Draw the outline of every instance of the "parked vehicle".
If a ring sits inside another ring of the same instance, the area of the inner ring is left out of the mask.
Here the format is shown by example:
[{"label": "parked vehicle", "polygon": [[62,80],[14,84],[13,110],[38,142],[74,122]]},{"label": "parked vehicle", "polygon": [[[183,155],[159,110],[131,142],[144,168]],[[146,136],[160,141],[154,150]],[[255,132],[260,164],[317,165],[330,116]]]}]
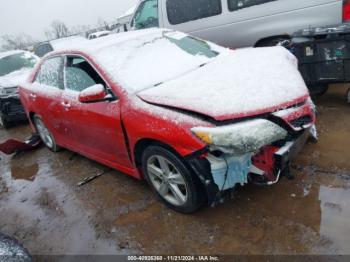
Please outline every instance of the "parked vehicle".
[{"label": "parked vehicle", "polygon": [[26,51],[16,50],[18,51],[12,51],[0,53],[0,126],[7,128],[11,122],[26,120],[26,116],[24,112],[23,108],[20,102],[18,92],[18,88],[19,84],[26,80],[35,64],[38,62],[39,58]]},{"label": "parked vehicle", "polygon": [[73,44],[78,42],[88,40],[84,37],[79,35],[75,35],[73,36],[67,37],[54,40],[40,43],[35,46],[34,47],[34,53],[39,57],[43,57],[50,52],[57,50],[59,50],[63,48],[71,46]]},{"label": "parked vehicle", "polygon": [[343,6],[343,0],[230,0],[142,0],[139,4],[134,14],[131,25],[135,29],[141,29],[155,27],[168,28],[188,33],[194,36],[231,48],[254,46],[272,46],[289,39],[293,32],[299,29],[311,26],[318,26],[341,23],[343,12],[345,20],[349,19],[347,12],[348,4]]},{"label": "parked vehicle", "polygon": [[139,179],[146,179],[150,186],[165,204],[180,212],[191,213],[205,203],[217,204],[227,192],[234,190],[237,184],[255,183],[269,185],[276,183],[288,168],[289,161],[296,155],[308,137],[315,122],[314,108],[303,79],[298,71],[296,58],[283,47],[232,50],[173,31],[162,29],[150,29],[112,35],[89,42],[82,42],[80,47],[51,53],[38,65],[30,82],[21,86],[20,94],[33,130],[39,133],[45,145],[53,151],[58,151],[60,147],[67,148]]},{"label": "parked vehicle", "polygon": [[110,31],[106,30],[105,31],[101,31],[89,34],[88,39],[90,40],[106,36],[110,34]]},{"label": "parked vehicle", "polygon": [[321,95],[326,93],[330,84],[339,83],[350,82],[350,23],[344,23],[342,24],[322,27],[310,28],[299,30],[293,34],[293,41],[291,51],[297,56],[299,63],[299,67],[304,79],[307,84],[312,95]]},{"label": "parked vehicle", "polygon": [[117,18],[117,28],[114,28],[113,32],[117,33],[122,32],[126,32],[130,30],[130,23],[134,13],[137,6],[138,5],[134,5],[127,10],[127,11]]}]

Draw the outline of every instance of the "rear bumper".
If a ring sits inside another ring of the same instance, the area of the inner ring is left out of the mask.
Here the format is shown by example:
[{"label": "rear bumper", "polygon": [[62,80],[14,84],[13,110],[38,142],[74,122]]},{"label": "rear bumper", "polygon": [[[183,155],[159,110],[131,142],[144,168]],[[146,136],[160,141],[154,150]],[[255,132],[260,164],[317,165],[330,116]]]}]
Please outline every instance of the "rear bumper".
[{"label": "rear bumper", "polygon": [[27,119],[26,116],[25,112],[18,95],[11,95],[13,96],[0,97],[0,111],[6,121],[10,122],[23,121]]}]

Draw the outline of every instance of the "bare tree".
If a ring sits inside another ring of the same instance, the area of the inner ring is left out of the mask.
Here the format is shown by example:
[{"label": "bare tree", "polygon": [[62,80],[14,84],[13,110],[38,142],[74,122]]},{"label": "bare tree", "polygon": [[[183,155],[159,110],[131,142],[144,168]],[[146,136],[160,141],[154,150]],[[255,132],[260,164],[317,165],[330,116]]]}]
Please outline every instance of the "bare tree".
[{"label": "bare tree", "polygon": [[97,27],[107,29],[105,30],[109,30],[109,26],[107,22],[107,21],[102,18],[99,18],[97,23]]},{"label": "bare tree", "polygon": [[31,36],[24,34],[20,34],[18,35],[4,35],[0,37],[2,45],[1,44],[1,49],[4,50],[11,50],[22,49],[26,49],[30,46],[34,44],[35,42]]},{"label": "bare tree", "polygon": [[50,40],[52,39],[56,39],[66,37],[70,35],[69,30],[67,26],[62,22],[58,20],[56,20],[52,22],[50,28],[47,30],[45,32],[46,37]]},{"label": "bare tree", "polygon": [[74,35],[75,34],[83,34],[87,31],[91,30],[93,27],[94,26],[86,25],[79,25],[75,26],[70,29],[70,33]]}]

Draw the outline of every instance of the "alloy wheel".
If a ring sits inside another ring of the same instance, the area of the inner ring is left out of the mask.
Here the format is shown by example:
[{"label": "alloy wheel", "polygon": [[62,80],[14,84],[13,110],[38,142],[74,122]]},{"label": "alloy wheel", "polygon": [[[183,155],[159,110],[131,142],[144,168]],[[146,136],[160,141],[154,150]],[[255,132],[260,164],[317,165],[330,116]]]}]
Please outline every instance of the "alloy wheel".
[{"label": "alloy wheel", "polygon": [[47,147],[52,148],[53,148],[54,144],[53,140],[49,131],[44,124],[40,118],[35,118],[35,122],[37,129],[38,132],[42,140]]},{"label": "alloy wheel", "polygon": [[187,201],[189,192],[188,187],[183,176],[175,166],[174,164],[164,157],[158,155],[154,155],[148,159],[147,164],[147,169],[150,180],[154,187],[161,196],[167,201],[172,204],[176,206],[180,206],[184,205]]}]

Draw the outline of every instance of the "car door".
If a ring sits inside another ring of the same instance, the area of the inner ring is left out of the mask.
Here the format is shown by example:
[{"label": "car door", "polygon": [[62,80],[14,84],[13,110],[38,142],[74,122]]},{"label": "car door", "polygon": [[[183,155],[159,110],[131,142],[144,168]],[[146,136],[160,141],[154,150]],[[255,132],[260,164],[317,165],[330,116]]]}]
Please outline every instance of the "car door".
[{"label": "car door", "polygon": [[[66,133],[74,150],[82,154],[102,162],[116,163],[125,167],[131,167],[131,163],[128,154],[125,137],[124,137],[120,115],[120,105],[118,99],[109,88],[107,84],[100,75],[90,63],[82,57],[78,56],[67,56],[64,69],[65,81],[65,89],[62,97],[63,99],[62,105],[64,113],[64,122]],[[80,92],[96,84],[102,84],[106,89],[106,93],[113,99],[90,103],[83,103],[79,102],[79,96]]]},{"label": "car door", "polygon": [[29,90],[29,94],[28,96],[30,100],[32,110],[41,117],[45,124],[54,136],[56,141],[59,143],[63,140],[64,129],[61,122],[62,116],[61,99],[63,91],[63,57],[59,56],[49,58],[43,62]]}]

